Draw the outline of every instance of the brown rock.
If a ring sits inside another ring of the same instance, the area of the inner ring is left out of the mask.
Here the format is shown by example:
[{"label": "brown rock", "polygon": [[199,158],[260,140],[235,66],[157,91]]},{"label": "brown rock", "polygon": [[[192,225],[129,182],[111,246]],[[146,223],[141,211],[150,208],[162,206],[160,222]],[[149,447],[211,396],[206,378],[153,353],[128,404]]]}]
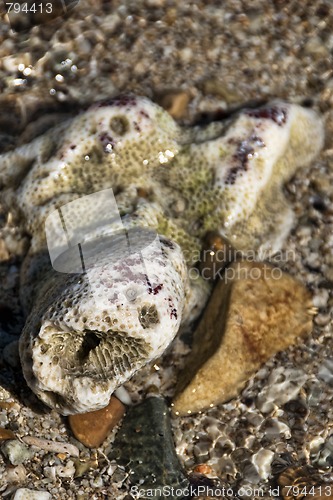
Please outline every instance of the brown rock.
[{"label": "brown rock", "polygon": [[184,117],[187,108],[191,97],[188,92],[182,91],[181,92],[165,94],[161,100],[161,105],[175,120],[180,119]]},{"label": "brown rock", "polygon": [[16,439],[16,437],[14,433],[9,429],[4,428],[0,428],[0,441],[11,440]]},{"label": "brown rock", "polygon": [[90,448],[94,448],[100,446],[125,413],[125,406],[116,398],[112,396],[108,405],[103,409],[83,414],[69,415],[69,424],[74,435],[81,443]]},{"label": "brown rock", "polygon": [[[16,402],[12,401],[0,401],[0,409],[9,410],[15,407],[15,409],[19,410],[20,407],[19,406]],[[0,315],[1,313],[1,303],[0,305]]]},{"label": "brown rock", "polygon": [[183,371],[180,375],[173,410],[182,415],[194,413],[227,401],[236,396],[249,379],[271,356],[295,343],[298,338],[310,333],[312,329],[313,308],[310,294],[304,286],[288,275],[266,263],[258,262],[236,261],[226,270],[222,279],[217,283],[207,308],[194,336],[193,347]]},{"label": "brown rock", "polygon": [[193,472],[195,473],[207,475],[212,475],[214,471],[213,470],[208,464],[199,464],[194,468]]}]

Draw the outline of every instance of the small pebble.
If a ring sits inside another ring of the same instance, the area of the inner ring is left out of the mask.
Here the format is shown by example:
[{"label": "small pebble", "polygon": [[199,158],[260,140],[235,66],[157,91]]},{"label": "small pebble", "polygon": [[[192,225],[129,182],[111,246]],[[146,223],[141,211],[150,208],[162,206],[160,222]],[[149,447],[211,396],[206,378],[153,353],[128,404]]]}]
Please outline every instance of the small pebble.
[{"label": "small pebble", "polygon": [[52,500],[52,495],[49,493],[45,491],[37,490],[33,490],[25,488],[21,488],[17,490],[16,491],[13,500]]},{"label": "small pebble", "polygon": [[130,406],[132,403],[131,397],[127,390],[126,390],[124,386],[119,386],[114,393],[114,396],[126,406]]},{"label": "small pebble", "polygon": [[333,361],[329,359],[324,359],[319,366],[317,376],[320,380],[322,380],[328,384],[328,385],[333,386]]},{"label": "small pebble", "polygon": [[29,460],[34,456],[34,452],[25,445],[19,441],[15,439],[6,441],[1,447],[1,450],[4,456],[9,460],[12,465],[18,465],[23,463]]},{"label": "small pebble", "polygon": [[[264,414],[271,412],[275,406],[282,406],[296,398],[300,390],[303,386],[306,380],[306,375],[302,369],[290,368],[286,368],[282,366],[278,366],[272,370],[267,380],[267,383],[259,393],[256,398],[256,407]],[[285,428],[285,424],[272,419],[270,419],[270,423],[276,422],[277,425],[274,425],[275,431],[279,436],[282,432],[288,433],[289,427]],[[266,428],[265,432],[275,432],[271,427],[266,424]]]},{"label": "small pebble", "polygon": [[209,465],[205,464],[199,464],[194,468],[193,472],[196,473],[207,475],[209,475],[213,474],[213,470]]},{"label": "small pebble", "polygon": [[69,415],[69,421],[70,427],[75,437],[86,446],[90,448],[95,448],[101,445],[111,431],[118,423],[125,413],[125,405],[116,398],[112,396],[109,405],[99,410],[82,414]]},{"label": "small pebble", "polygon": [[186,92],[178,92],[180,93],[169,94],[165,95],[162,100],[161,104],[171,116],[175,119],[180,119],[184,117],[186,110],[190,100],[190,95]]},{"label": "small pebble", "polygon": [[321,289],[317,291],[313,299],[313,303],[315,307],[321,308],[325,308],[327,305],[327,304],[329,297],[329,291],[326,289]]},{"label": "small pebble", "polygon": [[269,476],[271,472],[271,463],[273,459],[274,455],[274,452],[270,450],[266,449],[260,449],[252,458],[252,462],[256,468],[261,478],[266,480]]},{"label": "small pebble", "polygon": [[73,477],[77,478],[82,476],[89,470],[93,469],[97,469],[99,464],[97,458],[92,459],[84,460],[77,459],[74,461],[75,471],[75,476]]},{"label": "small pebble", "polygon": [[69,477],[73,477],[76,471],[74,464],[75,463],[71,460],[69,460],[66,465],[59,465],[55,467],[56,475],[59,477],[67,478]]},{"label": "small pebble", "polygon": [[15,440],[16,438],[15,434],[9,429],[1,428],[0,429],[0,441],[11,440]]},{"label": "small pebble", "polygon": [[0,409],[9,410],[13,408],[18,409],[20,409],[19,408],[18,404],[13,401],[0,401]]},{"label": "small pebble", "polygon": [[318,314],[315,318],[314,320],[317,325],[320,326],[324,326],[328,325],[331,319],[330,315],[328,314]]},{"label": "small pebble", "polygon": [[322,468],[326,469],[333,466],[333,436],[331,436],[325,443],[322,447],[316,459],[315,458],[316,466]]},{"label": "small pebble", "polygon": [[26,480],[27,472],[25,468],[22,464],[19,464],[19,465],[13,468],[12,466],[7,467],[4,474],[4,477],[7,483],[21,483]]}]

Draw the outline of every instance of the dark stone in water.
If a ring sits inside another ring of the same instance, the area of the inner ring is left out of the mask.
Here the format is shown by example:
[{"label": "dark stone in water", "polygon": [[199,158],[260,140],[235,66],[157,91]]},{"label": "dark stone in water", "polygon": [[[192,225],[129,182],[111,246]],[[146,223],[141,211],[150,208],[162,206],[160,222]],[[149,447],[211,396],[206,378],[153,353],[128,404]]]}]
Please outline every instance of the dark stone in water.
[{"label": "dark stone in water", "polygon": [[116,460],[121,465],[125,466],[130,475],[132,486],[137,488],[143,496],[139,498],[165,498],[181,500],[189,498],[189,481],[183,472],[175,451],[171,429],[169,409],[164,399],[157,397],[152,397],[147,399],[142,403],[129,409],[121,427],[117,434],[110,457]]}]

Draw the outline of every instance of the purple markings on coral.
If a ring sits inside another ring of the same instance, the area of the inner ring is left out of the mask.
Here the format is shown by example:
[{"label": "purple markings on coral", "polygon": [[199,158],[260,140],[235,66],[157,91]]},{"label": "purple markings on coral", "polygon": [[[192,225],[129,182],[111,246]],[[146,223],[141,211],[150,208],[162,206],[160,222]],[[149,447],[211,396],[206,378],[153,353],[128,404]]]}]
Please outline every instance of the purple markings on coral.
[{"label": "purple markings on coral", "polygon": [[[256,151],[256,147],[262,148],[266,145],[259,136],[255,135],[251,135],[249,139],[245,140],[239,141],[237,146],[236,151],[232,158],[234,164],[227,173],[225,180],[226,185],[232,185],[236,182],[237,178],[242,172],[247,172],[249,164],[249,159],[255,155]],[[229,143],[234,143],[234,139],[230,139]]]},{"label": "purple markings on coral", "polygon": [[277,125],[281,126],[285,124],[287,119],[287,108],[280,106],[273,106],[269,107],[265,107],[257,109],[249,110],[245,111],[248,116],[256,118],[265,119],[270,119],[274,121]]}]

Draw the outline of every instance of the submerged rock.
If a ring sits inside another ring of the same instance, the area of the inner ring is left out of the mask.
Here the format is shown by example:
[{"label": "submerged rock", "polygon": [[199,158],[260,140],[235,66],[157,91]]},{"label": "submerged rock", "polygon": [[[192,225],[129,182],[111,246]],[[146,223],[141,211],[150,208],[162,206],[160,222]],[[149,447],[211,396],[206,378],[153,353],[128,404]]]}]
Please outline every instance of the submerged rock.
[{"label": "submerged rock", "polygon": [[106,407],[96,411],[82,414],[69,415],[69,421],[70,427],[75,437],[86,446],[90,448],[94,448],[100,446],[114,427],[116,426],[125,413],[125,407],[116,397],[111,397],[110,403]]},{"label": "submerged rock", "polygon": [[176,454],[171,430],[169,409],[164,399],[157,397],[152,397],[147,399],[142,403],[129,409],[115,440],[111,457],[121,465],[125,465],[130,475],[131,484],[143,495],[139,498],[165,498],[163,488],[170,493],[167,498],[174,499],[187,499],[186,490],[189,486],[189,482],[182,469]]},{"label": "submerged rock", "polygon": [[179,381],[178,393],[174,400],[174,411],[183,415],[197,412],[227,401],[236,396],[248,380],[271,356],[293,344],[301,337],[310,333],[312,329],[312,318],[313,312],[310,294],[304,286],[286,273],[265,263],[260,262],[238,261],[227,269],[222,280],[218,282],[194,337],[193,347]]},{"label": "submerged rock", "polygon": [[332,467],[333,465],[333,436],[330,436],[324,444],[318,453],[316,458],[315,458],[314,462],[318,467],[325,468]]}]

